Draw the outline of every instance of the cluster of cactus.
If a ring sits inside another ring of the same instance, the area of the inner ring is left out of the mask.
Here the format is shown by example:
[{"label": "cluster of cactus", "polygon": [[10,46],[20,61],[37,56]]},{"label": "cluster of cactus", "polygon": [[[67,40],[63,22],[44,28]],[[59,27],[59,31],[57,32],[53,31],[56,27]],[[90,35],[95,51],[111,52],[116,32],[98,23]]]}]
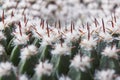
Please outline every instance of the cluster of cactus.
[{"label": "cluster of cactus", "polygon": [[[26,23],[25,16],[22,24],[22,21],[21,21],[5,26],[5,22],[4,15],[4,10],[3,12],[1,24],[3,24],[4,26],[0,26],[4,28],[0,31],[0,54],[1,52],[0,59],[0,80],[18,80],[20,76],[21,75],[25,75],[31,80],[84,80],[94,80],[95,78],[96,70],[100,70],[113,69],[115,72],[116,70],[115,75],[116,75],[120,74],[119,56],[118,52],[119,54],[120,48],[119,50],[120,45],[119,36],[119,27],[115,28],[117,23],[115,17],[112,21],[112,25],[108,27],[105,24],[104,20],[102,19],[98,26],[97,19],[95,19],[95,21],[94,26],[91,26],[87,23],[84,27],[80,27],[76,26],[72,21],[69,26],[65,27],[62,27],[59,20],[54,27],[49,26],[48,21],[40,20],[39,24],[35,23],[35,25],[27,26],[22,26]],[[102,80],[100,79],[95,79],[98,80]]]},{"label": "cluster of cactus", "polygon": [[0,18],[0,80],[120,80],[120,61],[119,57],[120,49],[120,29],[119,16],[118,18],[114,12],[110,17],[108,16],[101,19],[102,18],[94,18],[94,21],[93,21],[89,23],[78,25],[76,21],[71,20],[70,23],[71,24],[63,25],[61,20],[56,20],[52,25],[48,24],[52,21],[46,19],[46,20],[39,18],[35,18],[28,15],[22,14],[17,16],[14,12],[15,11],[11,11],[10,15],[6,14],[5,14],[7,10],[2,10],[2,14]]}]

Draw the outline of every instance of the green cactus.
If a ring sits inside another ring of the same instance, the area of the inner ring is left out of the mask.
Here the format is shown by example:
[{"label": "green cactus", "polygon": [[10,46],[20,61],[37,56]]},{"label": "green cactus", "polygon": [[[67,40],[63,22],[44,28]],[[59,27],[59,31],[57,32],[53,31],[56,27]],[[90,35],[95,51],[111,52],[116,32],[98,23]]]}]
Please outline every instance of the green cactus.
[{"label": "green cactus", "polygon": [[119,80],[120,78],[120,31],[119,13],[120,6],[118,1],[110,2],[113,0],[99,0],[95,1],[87,0],[61,0],[63,1],[57,0],[1,0],[0,3],[0,61],[0,80]]}]

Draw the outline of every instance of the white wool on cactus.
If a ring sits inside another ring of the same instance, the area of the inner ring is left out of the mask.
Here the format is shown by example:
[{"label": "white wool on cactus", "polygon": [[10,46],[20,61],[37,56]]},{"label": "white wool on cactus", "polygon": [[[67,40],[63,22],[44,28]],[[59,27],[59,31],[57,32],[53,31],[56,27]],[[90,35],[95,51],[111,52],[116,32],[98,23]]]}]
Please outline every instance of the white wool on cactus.
[{"label": "white wool on cactus", "polygon": [[17,27],[13,33],[14,38],[13,41],[15,45],[20,45],[27,44],[27,43],[29,40],[29,38],[31,34],[26,34],[27,31],[24,31],[27,29],[23,27],[25,27],[25,26],[23,22],[24,21],[19,21],[17,26],[16,24],[16,28]]},{"label": "white wool on cactus", "polygon": [[58,6],[57,8],[57,5],[52,5],[52,4],[48,6],[48,10],[51,12],[57,10]]},{"label": "white wool on cactus", "polygon": [[95,78],[93,79],[98,80],[113,80],[115,72],[114,70],[109,69],[107,70],[97,71],[95,74]]},{"label": "white wool on cactus", "polygon": [[[78,40],[80,38],[80,34],[79,33],[78,30],[71,30],[71,32],[70,31],[69,32],[67,32],[63,35],[65,39],[66,38],[65,41],[69,43],[70,42]],[[64,35],[65,35],[65,36]]]},{"label": "white wool on cactus", "polygon": [[81,47],[87,50],[91,50],[94,46],[95,48],[97,44],[97,39],[93,39],[92,35],[89,40],[87,38],[83,39],[80,43]]},{"label": "white wool on cactus", "polygon": [[17,3],[14,1],[10,1],[8,0],[6,3],[6,0],[2,7],[4,9],[11,7],[15,7]]},{"label": "white wool on cactus", "polygon": [[42,39],[42,40],[41,44],[40,42],[41,46],[52,45],[52,43],[54,43],[57,39],[58,41],[57,35],[50,35],[48,38],[48,35],[44,35]]},{"label": "white wool on cactus", "polygon": [[27,76],[24,74],[20,76],[19,79],[20,80],[29,80]]},{"label": "white wool on cactus", "polygon": [[27,44],[27,41],[29,41],[29,35],[24,34],[26,33],[19,34],[21,33],[14,33],[15,37],[13,41],[15,45]]},{"label": "white wool on cactus", "polygon": [[10,75],[12,68],[13,70],[13,65],[9,62],[1,62],[0,65],[0,77],[7,75]]},{"label": "white wool on cactus", "polygon": [[32,56],[37,54],[37,47],[33,45],[30,45],[26,47],[22,49],[21,48],[21,53],[20,58],[23,60],[25,60],[31,57]]},{"label": "white wool on cactus", "polygon": [[107,32],[106,33],[102,32],[99,32],[99,36],[101,39],[102,40],[108,42],[112,42],[113,40],[113,38],[111,34]]},{"label": "white wool on cactus", "polygon": [[52,73],[53,67],[54,66],[50,63],[48,63],[47,59],[45,62],[41,62],[41,60],[37,66],[36,65],[35,71],[37,76],[48,75],[48,76]]},{"label": "white wool on cactus", "polygon": [[65,43],[57,44],[56,42],[55,47],[55,49],[50,52],[54,55],[69,55],[71,50],[71,47],[69,46]]},{"label": "white wool on cactus", "polygon": [[60,80],[72,80],[67,76],[62,75],[59,79]]},{"label": "white wool on cactus", "polygon": [[40,7],[41,6],[37,3],[35,4],[33,4],[32,7],[33,10],[40,10],[39,6]]},{"label": "white wool on cactus", "polygon": [[18,5],[18,8],[23,8],[32,6],[29,4],[31,3],[26,2],[25,0],[21,0]]},{"label": "white wool on cactus", "polygon": [[89,58],[91,57],[85,56],[80,56],[80,54],[77,54],[73,59],[72,61],[71,59],[71,63],[70,67],[73,67],[77,70],[86,71],[87,67],[89,70],[90,66],[90,63],[92,59]]},{"label": "white wool on cactus", "polygon": [[117,46],[114,46],[110,47],[112,46],[107,46],[103,51],[101,54],[108,57],[113,58],[118,58],[117,52],[120,51],[120,50],[115,47]]}]

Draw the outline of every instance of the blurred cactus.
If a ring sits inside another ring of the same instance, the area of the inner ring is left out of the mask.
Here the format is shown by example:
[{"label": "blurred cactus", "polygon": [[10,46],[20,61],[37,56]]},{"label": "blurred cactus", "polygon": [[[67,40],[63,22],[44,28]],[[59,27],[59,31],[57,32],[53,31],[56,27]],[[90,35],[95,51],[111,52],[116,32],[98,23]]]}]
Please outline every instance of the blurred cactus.
[{"label": "blurred cactus", "polygon": [[62,2],[59,0],[20,0],[14,1],[16,0],[2,0],[0,3],[1,8],[0,9],[0,15],[1,13],[0,22],[0,80],[120,80],[120,51],[120,29],[119,6],[115,1],[112,5],[109,0],[103,1],[105,0],[96,0],[98,1],[90,0],[62,0]]}]

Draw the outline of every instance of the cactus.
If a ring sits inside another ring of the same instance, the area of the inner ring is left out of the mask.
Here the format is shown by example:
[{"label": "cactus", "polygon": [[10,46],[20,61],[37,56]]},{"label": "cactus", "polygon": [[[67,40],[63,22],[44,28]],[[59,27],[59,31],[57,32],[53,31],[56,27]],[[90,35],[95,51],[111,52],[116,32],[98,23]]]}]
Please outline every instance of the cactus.
[{"label": "cactus", "polygon": [[88,0],[34,0],[1,0],[0,3],[0,61],[0,80],[120,80],[120,40],[120,26],[119,19],[120,21],[119,11],[120,7],[119,2],[108,0],[98,0],[96,1]]}]

